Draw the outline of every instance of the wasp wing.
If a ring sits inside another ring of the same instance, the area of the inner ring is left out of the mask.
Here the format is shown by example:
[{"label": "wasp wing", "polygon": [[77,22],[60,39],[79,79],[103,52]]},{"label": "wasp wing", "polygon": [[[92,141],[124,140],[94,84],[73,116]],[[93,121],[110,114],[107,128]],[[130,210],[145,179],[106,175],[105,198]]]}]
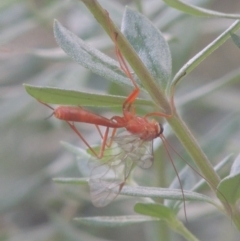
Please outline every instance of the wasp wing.
[{"label": "wasp wing", "polygon": [[107,205],[113,201],[117,197],[125,183],[135,166],[137,165],[144,169],[148,168],[152,165],[153,161],[153,154],[152,141],[145,141],[139,138],[139,136],[126,133],[128,134],[124,134],[118,135],[113,138],[113,144],[111,148],[104,153],[109,153],[101,159],[94,160],[98,163],[92,170],[89,182],[91,198],[93,204],[97,207],[103,207]]}]

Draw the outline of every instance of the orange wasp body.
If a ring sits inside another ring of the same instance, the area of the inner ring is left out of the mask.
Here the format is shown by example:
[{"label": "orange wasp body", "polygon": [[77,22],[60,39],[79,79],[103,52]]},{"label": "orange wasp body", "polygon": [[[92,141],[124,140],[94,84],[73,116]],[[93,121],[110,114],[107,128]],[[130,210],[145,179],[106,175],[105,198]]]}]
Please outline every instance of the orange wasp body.
[{"label": "orange wasp body", "polygon": [[[98,159],[105,158],[104,153],[106,146],[110,147],[114,141],[120,150],[118,153],[111,156],[100,166],[102,168],[103,164],[108,167],[99,174],[98,172],[101,168],[95,168],[94,173],[90,179],[89,183],[91,192],[91,199],[94,205],[100,207],[105,206],[115,199],[123,187],[133,168],[137,165],[143,168],[149,168],[153,162],[153,156],[152,143],[153,139],[159,137],[165,142],[165,138],[163,135],[163,126],[154,120],[150,120],[146,117],[141,117],[136,115],[132,106],[130,105],[127,109],[123,108],[123,116],[113,116],[112,118],[108,119],[104,117],[93,113],[80,107],[60,106],[55,109],[46,104],[46,105],[54,110],[53,115],[60,120],[65,120],[74,131],[78,135],[91,151]],[[78,122],[91,124],[95,124],[103,140],[101,146],[100,153],[97,153],[89,144],[77,129],[74,124],[74,122]],[[124,174],[122,180],[116,180],[113,182],[105,182],[104,180],[109,169],[118,168],[120,164],[128,167],[124,167]],[[117,136],[115,131],[119,128],[125,128],[128,134],[123,136]],[[98,126],[105,126],[106,130],[103,136]],[[113,130],[110,138],[108,137],[109,133],[109,128],[113,128]],[[108,145],[107,142],[108,138],[110,140]],[[128,166],[125,163],[128,162]]]},{"label": "orange wasp body", "polygon": [[119,116],[115,116],[110,119],[108,119],[100,115],[91,112],[85,109],[78,107],[64,106],[60,106],[54,110],[54,116],[61,120],[66,120],[72,122],[78,122],[98,125],[104,127],[117,129],[118,128],[125,128],[130,134],[138,135],[141,140],[150,141],[158,137],[163,132],[163,128],[159,123],[154,120],[149,121],[147,118],[137,116],[133,113],[125,110],[123,110],[123,117]]},{"label": "orange wasp body", "polygon": [[[60,106],[55,109],[44,103],[42,103],[52,109],[55,117],[61,120],[65,120],[68,124],[92,152],[96,158],[100,159],[104,157],[107,160],[99,166],[101,168],[94,168],[94,174],[92,173],[89,183],[91,195],[91,199],[94,205],[98,207],[102,207],[107,205],[116,198],[123,187],[133,168],[137,165],[143,168],[149,168],[153,162],[153,152],[152,143],[153,139],[160,137],[164,143],[166,138],[163,135],[163,126],[153,119],[149,120],[147,116],[143,117],[137,116],[132,105],[126,102],[123,106],[123,116],[114,116],[109,119],[89,111],[80,107],[64,106]],[[103,140],[101,146],[100,153],[97,153],[89,144],[75,126],[75,122],[94,124],[99,132]],[[119,168],[120,165],[124,166],[123,176],[120,180],[115,177],[113,182],[105,181],[109,169]],[[117,144],[118,148],[120,149],[118,153],[106,158],[104,154],[106,146],[111,147],[113,142]],[[123,136],[116,136],[116,130],[120,128],[125,128],[128,134]],[[103,126],[107,128],[103,136],[98,126]],[[110,128],[114,128],[110,137],[108,137]],[[103,165],[105,165],[106,169],[102,169]],[[109,144],[107,144],[107,139],[109,139]]]},{"label": "orange wasp body", "polygon": [[111,128],[118,128],[123,127],[123,125],[113,121],[114,120],[108,119],[106,118],[97,114],[91,112],[85,109],[79,107],[65,106],[60,106],[54,110],[54,116],[59,119],[61,120],[65,120],[73,122],[79,122],[83,123],[94,124]]}]

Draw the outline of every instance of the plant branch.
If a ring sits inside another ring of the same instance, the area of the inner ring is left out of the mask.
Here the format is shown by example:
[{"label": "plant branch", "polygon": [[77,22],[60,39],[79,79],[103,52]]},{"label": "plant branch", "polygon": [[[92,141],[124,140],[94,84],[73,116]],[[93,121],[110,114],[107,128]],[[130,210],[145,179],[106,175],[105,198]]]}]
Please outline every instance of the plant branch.
[{"label": "plant branch", "polygon": [[174,230],[178,233],[182,235],[182,236],[186,238],[186,240],[191,241],[199,241],[199,239],[198,239],[187,229],[186,228],[181,222],[176,219],[175,220],[174,224],[169,223],[169,224],[172,228]]},{"label": "plant branch", "polygon": [[[170,107],[174,104],[167,100],[164,92],[160,90],[153,78],[132,47],[124,36],[111,20],[106,10],[101,7],[96,0],[81,0],[87,7],[107,33],[113,39],[113,32],[117,34],[117,41],[112,40],[117,43],[119,49],[140,80],[144,87],[149,93],[155,103],[158,107],[163,109],[165,113],[171,115],[166,120],[172,128],[176,135],[192,158],[205,178],[208,182],[212,190],[216,193],[220,178],[212,166],[210,162],[187,127],[186,125],[178,114],[175,108]],[[240,21],[236,21],[233,25],[202,51],[188,62],[187,64],[183,66],[175,76],[172,82],[172,90],[177,83],[181,80],[183,76],[189,73],[205,59],[209,55],[226,41],[230,35],[230,31],[233,32],[240,28]],[[240,228],[240,213],[234,214],[230,211],[230,206],[227,202],[221,201],[226,211],[232,218],[237,227]],[[193,238],[188,240],[194,240]]]},{"label": "plant branch", "polygon": [[225,31],[220,35],[213,41],[201,51],[197,54],[184,65],[178,72],[173,79],[172,83],[173,89],[177,83],[186,75],[190,73],[196,67],[206,58],[219,47],[229,38],[231,37],[231,33],[236,32],[240,27],[240,20],[237,20]]},{"label": "plant branch", "polygon": [[117,43],[118,47],[129,64],[140,80],[144,87],[148,92],[157,106],[161,107],[166,114],[171,114],[171,107],[166,97],[164,92],[160,90],[155,81],[133,48],[125,37],[118,28],[112,21],[109,17],[108,12],[100,6],[96,0],[80,0],[83,2],[99,23],[104,29],[112,40],[113,36],[113,32],[117,34]]}]

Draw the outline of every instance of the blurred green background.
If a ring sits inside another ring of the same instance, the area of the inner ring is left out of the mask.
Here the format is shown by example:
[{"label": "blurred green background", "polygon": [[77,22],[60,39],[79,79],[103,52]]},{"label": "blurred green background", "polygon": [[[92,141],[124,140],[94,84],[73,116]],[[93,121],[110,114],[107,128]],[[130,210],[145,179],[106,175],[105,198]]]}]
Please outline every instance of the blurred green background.
[{"label": "blurred green background", "polygon": [[[109,39],[82,3],[76,0],[1,0],[0,8],[0,119],[0,240],[39,240],[43,241],[64,240],[158,240],[155,236],[157,232],[155,224],[142,224],[110,229],[90,228],[77,224],[71,218],[82,216],[116,215],[133,213],[131,203],[117,201],[104,209],[96,209],[89,201],[89,189],[82,186],[76,188],[60,186],[52,182],[52,177],[78,177],[77,163],[74,156],[60,145],[61,140],[80,146],[84,146],[66,124],[52,118],[45,120],[51,113],[49,109],[37,102],[26,93],[22,85],[24,83],[42,86],[51,86],[91,92],[120,94],[128,92],[91,73],[68,58],[58,47],[54,39],[52,27],[54,19],[58,19],[62,24],[94,47],[114,57],[113,45]],[[213,163],[217,162],[230,153],[238,154],[240,143],[239,105],[240,75],[240,50],[229,40],[180,83],[176,91],[176,103],[181,110],[181,114]],[[168,37],[172,53],[174,73],[190,58],[196,54],[229,26],[234,20],[196,18],[171,9],[159,0],[142,1],[143,13]],[[189,207],[191,214],[187,226],[201,240],[235,241],[240,239],[230,220],[210,210],[210,215],[198,215],[198,204]],[[119,26],[125,4],[137,10],[137,1],[100,1],[114,20]],[[208,3],[208,7],[214,10],[231,13],[240,12],[240,0],[218,0],[216,1],[191,1],[197,4]],[[202,87],[210,88],[210,84],[228,74],[236,78],[202,98],[195,98]],[[85,125],[79,130],[86,136],[90,143],[96,142],[97,134],[92,126]],[[115,110],[96,108],[92,110],[110,117]],[[173,138],[169,139],[181,153],[181,145]],[[177,235],[173,235],[172,240],[182,240]],[[147,171],[151,177],[154,168]],[[208,205],[204,209],[208,213]],[[175,174],[171,171],[171,178]]]}]

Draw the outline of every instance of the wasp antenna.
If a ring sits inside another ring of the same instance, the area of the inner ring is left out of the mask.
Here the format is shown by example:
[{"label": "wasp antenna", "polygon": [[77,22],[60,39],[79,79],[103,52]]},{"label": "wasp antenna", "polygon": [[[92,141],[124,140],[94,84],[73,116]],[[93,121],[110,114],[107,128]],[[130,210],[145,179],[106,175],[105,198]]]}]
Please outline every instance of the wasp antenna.
[{"label": "wasp antenna", "polygon": [[[187,161],[176,151],[170,143],[165,137],[165,136],[162,135],[160,136],[163,142],[164,146],[168,145],[180,159],[186,163],[190,168],[202,178],[206,181],[205,182],[209,184],[210,185],[211,183],[198,171]],[[224,195],[220,190],[217,189],[219,188],[215,188],[215,191],[219,192],[219,193],[225,201],[226,205],[227,205],[227,209],[231,216],[232,217],[233,215],[231,206],[228,202],[226,197]],[[178,179],[179,181],[179,176]]]},{"label": "wasp antenna", "polygon": [[48,117],[44,118],[46,120],[52,117],[55,113],[54,110]]},{"label": "wasp antenna", "polygon": [[52,117],[55,113],[55,109],[49,105],[39,100],[37,101],[51,109],[52,110],[54,111],[50,114],[52,115],[47,116],[49,117],[43,118],[46,120]]},{"label": "wasp antenna", "polygon": [[54,108],[47,104],[39,100],[37,101],[44,105],[53,110],[54,112]]},{"label": "wasp antenna", "polygon": [[187,224],[188,222],[186,209],[186,205],[185,196],[182,183],[180,178],[176,167],[171,157],[170,152],[167,145],[166,139],[162,133],[161,135],[158,136],[161,138],[161,139],[166,150],[168,156],[172,165],[177,176],[182,194],[183,200],[184,209],[184,213],[186,221]]}]

